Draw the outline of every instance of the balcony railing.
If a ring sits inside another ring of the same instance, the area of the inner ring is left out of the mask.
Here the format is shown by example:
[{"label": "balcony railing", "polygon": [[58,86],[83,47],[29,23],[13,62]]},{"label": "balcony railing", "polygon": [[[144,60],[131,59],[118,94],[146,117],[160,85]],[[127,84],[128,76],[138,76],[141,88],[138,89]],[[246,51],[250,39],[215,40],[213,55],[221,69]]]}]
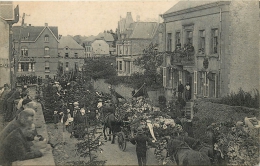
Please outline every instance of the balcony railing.
[{"label": "balcony railing", "polygon": [[182,51],[175,51],[173,52],[167,52],[167,54],[166,55],[171,57],[171,64],[174,65],[174,64],[177,65],[194,65],[195,63],[195,56],[194,51],[192,52],[184,51],[186,52]]}]

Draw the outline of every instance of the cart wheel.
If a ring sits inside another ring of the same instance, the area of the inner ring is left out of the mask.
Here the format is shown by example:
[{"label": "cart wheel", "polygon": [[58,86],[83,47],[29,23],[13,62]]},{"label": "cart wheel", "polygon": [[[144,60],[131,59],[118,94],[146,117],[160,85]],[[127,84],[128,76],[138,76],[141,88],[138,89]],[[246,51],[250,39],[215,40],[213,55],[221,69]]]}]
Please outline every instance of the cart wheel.
[{"label": "cart wheel", "polygon": [[121,133],[118,133],[118,143],[119,149],[122,149],[120,150],[125,151],[126,147],[126,141],[125,134],[123,132],[119,132]]}]

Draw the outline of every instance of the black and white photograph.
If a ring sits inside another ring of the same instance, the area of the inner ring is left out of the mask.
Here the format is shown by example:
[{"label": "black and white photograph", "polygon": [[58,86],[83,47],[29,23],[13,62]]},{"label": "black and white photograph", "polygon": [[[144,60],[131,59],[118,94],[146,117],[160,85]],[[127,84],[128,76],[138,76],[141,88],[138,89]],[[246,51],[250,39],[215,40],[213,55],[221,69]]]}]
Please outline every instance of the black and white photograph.
[{"label": "black and white photograph", "polygon": [[0,166],[88,166],[98,165],[105,166],[143,166],[148,165],[199,166],[203,165],[212,166],[260,166],[260,108],[259,103],[260,75],[260,0],[138,0],[106,0],[60,1],[56,0],[46,1],[10,1],[0,0]]}]

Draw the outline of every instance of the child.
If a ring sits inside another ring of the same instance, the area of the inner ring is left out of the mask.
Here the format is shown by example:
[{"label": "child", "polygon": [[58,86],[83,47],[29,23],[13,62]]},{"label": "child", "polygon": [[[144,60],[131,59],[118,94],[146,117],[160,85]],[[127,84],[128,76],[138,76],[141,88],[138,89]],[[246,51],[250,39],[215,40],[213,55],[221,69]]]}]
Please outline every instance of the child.
[{"label": "child", "polygon": [[59,121],[59,117],[58,113],[57,115],[58,111],[54,111],[53,119],[54,123],[55,130],[56,129],[58,129],[58,126],[57,125]]}]

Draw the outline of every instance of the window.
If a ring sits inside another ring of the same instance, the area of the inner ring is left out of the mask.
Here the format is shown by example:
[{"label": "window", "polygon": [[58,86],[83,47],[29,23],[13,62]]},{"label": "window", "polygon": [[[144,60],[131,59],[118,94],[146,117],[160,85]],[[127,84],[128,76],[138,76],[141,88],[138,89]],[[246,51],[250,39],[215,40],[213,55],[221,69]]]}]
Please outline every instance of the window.
[{"label": "window", "polygon": [[166,67],[163,67],[163,87],[166,87]]},{"label": "window", "polygon": [[218,29],[213,29],[212,32],[212,48],[211,52],[214,54],[218,53]]},{"label": "window", "polygon": [[182,43],[180,41],[181,37],[180,36],[180,32],[176,32],[175,39],[176,39],[175,44],[176,48],[178,46],[176,45]]},{"label": "window", "polygon": [[208,97],[209,95],[209,80],[207,76],[209,74],[206,72],[202,72],[203,84],[203,95],[204,97]]},{"label": "window", "polygon": [[49,77],[49,75],[45,75],[45,79],[48,79]]},{"label": "window", "polygon": [[74,53],[75,58],[78,58],[78,53]]},{"label": "window", "polygon": [[171,49],[172,45],[172,35],[173,34],[169,33],[167,35],[167,51],[172,51],[172,47]]},{"label": "window", "polygon": [[199,33],[199,52],[200,54],[204,54],[205,52],[205,30],[200,30]]},{"label": "window", "polygon": [[75,62],[75,70],[78,70],[79,69],[78,64],[78,62]]},{"label": "window", "polygon": [[49,47],[45,47],[44,49],[44,53],[45,55],[49,55]]},{"label": "window", "polygon": [[45,70],[49,70],[50,69],[49,65],[49,61],[45,61]]},{"label": "window", "polygon": [[66,68],[70,67],[69,66],[69,62],[66,62]]},{"label": "window", "polygon": [[179,82],[182,82],[182,73],[183,75],[182,71],[179,71]]},{"label": "window", "polygon": [[64,48],[67,50],[68,50],[68,47]]},{"label": "window", "polygon": [[194,94],[197,94],[197,71],[194,71]]},{"label": "window", "polygon": [[68,53],[65,53],[65,57],[68,58]]},{"label": "window", "polygon": [[28,56],[28,49],[25,47],[24,46],[21,50],[21,55],[24,56]]},{"label": "window", "polygon": [[122,61],[119,61],[119,70],[122,70]]},{"label": "window", "polygon": [[186,42],[185,40],[186,44],[191,44],[192,46],[193,42],[193,32],[191,31],[186,31]]},{"label": "window", "polygon": [[118,61],[116,61],[117,65],[117,71],[119,67],[118,66],[119,62],[118,64]]},{"label": "window", "polygon": [[21,71],[28,71],[29,69],[29,63],[24,62],[22,63],[21,64]]},{"label": "window", "polygon": [[44,38],[44,42],[49,42],[49,35],[46,34]]}]

